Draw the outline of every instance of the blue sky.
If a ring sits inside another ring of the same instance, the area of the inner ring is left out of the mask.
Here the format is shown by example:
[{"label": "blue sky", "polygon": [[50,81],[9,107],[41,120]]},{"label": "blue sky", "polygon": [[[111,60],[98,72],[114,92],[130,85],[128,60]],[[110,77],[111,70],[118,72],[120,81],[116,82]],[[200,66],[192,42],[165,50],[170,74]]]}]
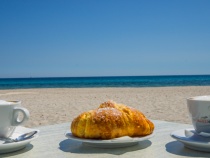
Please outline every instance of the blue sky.
[{"label": "blue sky", "polygon": [[210,0],[96,0],[10,0],[0,0],[0,77],[46,77],[97,76],[158,75],[203,74],[210,74]]}]

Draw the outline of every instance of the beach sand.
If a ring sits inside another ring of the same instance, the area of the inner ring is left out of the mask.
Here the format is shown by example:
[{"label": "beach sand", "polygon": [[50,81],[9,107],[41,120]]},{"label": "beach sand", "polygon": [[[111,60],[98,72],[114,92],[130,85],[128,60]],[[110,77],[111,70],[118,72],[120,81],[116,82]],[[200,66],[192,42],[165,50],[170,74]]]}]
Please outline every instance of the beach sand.
[{"label": "beach sand", "polygon": [[185,123],[190,123],[187,110],[186,98],[194,96],[203,95],[210,95],[210,86],[192,86],[190,87],[169,87],[147,88],[60,88],[38,89],[26,89],[4,90],[0,90],[0,100],[18,100],[22,101],[22,106],[26,108],[30,111],[30,120],[24,125],[27,127],[32,127],[62,123],[67,122],[71,122],[76,116],[85,111],[97,108],[101,103],[106,101],[111,100],[136,108],[144,113],[149,119],[158,120],[162,120],[174,122]]}]

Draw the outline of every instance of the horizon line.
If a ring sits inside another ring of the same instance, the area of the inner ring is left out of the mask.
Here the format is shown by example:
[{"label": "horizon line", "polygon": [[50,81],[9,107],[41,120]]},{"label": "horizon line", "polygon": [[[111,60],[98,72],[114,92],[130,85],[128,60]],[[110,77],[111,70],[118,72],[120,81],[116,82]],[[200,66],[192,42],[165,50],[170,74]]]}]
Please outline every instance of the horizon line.
[{"label": "horizon line", "polygon": [[29,76],[31,77],[0,77],[0,79],[23,79],[38,78],[90,78],[94,77],[92,78],[97,77],[95,78],[100,77],[150,77],[155,76],[153,77],[158,76],[156,77],[161,76],[159,77],[164,76],[209,76],[210,74],[176,74],[172,75],[130,75],[126,76],[124,75],[120,76],[122,75],[111,76],[107,75],[103,76],[59,76],[55,77],[57,76],[51,77],[53,76],[49,77],[42,77],[44,76],[35,77]]}]

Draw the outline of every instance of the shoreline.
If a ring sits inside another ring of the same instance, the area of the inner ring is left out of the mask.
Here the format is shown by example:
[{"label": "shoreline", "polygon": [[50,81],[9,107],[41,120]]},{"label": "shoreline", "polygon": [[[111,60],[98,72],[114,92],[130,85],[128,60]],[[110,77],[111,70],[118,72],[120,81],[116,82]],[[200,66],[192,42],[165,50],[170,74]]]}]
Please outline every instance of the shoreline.
[{"label": "shoreline", "polygon": [[74,118],[84,111],[88,111],[96,108],[102,103],[106,101],[110,100],[130,106],[139,110],[144,113],[146,117],[152,120],[160,120],[174,122],[192,124],[188,116],[186,98],[195,96],[204,95],[210,95],[210,86],[177,86],[175,87],[126,87],[122,88],[118,87],[114,88],[109,87],[105,88],[48,88],[26,89],[8,89],[0,90],[0,100],[19,100],[22,102],[22,106],[26,108],[30,111],[30,117],[29,121],[24,125],[27,127],[34,127],[46,125],[51,125],[61,123],[71,122]]},{"label": "shoreline", "polygon": [[[189,87],[190,88],[195,87],[193,88],[200,87],[210,87],[210,85],[200,85],[202,86],[198,85],[188,85],[190,86],[186,85],[188,86],[154,86],[148,87],[150,86],[140,87],[128,87],[130,86],[126,87],[52,87],[54,88],[50,87],[46,88],[47,87],[39,88],[41,87],[37,88],[20,88],[4,89],[0,89],[0,98],[2,94],[3,95],[7,95],[1,92],[8,91],[12,93],[10,94],[14,93],[11,91],[17,91],[19,90],[24,92],[20,92],[20,93],[32,93],[34,92],[30,92],[29,91],[40,90],[50,90],[55,89],[53,90],[69,89],[76,89],[74,90],[79,89],[148,89],[155,88],[153,89],[160,88],[180,88],[187,87],[185,88]],[[28,91],[28,92],[26,92],[24,91]],[[16,92],[15,92],[14,92],[15,95]],[[17,92],[18,94],[19,92]],[[0,99],[1,101],[1,97]]]}]

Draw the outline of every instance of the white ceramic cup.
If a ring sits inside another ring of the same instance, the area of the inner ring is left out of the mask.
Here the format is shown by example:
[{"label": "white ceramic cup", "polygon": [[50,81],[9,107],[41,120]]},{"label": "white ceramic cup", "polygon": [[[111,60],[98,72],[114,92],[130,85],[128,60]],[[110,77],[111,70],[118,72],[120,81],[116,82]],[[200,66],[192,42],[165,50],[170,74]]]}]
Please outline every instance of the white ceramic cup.
[{"label": "white ceramic cup", "polygon": [[[4,137],[5,138],[10,137],[13,133],[15,129],[15,127],[24,124],[29,118],[29,111],[21,106],[21,102],[19,101],[8,101],[0,100],[0,137]],[[22,113],[23,118],[20,121],[18,118],[19,113]]]},{"label": "white ceramic cup", "polygon": [[210,96],[195,96],[197,97],[192,97],[187,99],[187,105],[189,112],[191,120],[196,132],[199,133],[210,133]]}]

